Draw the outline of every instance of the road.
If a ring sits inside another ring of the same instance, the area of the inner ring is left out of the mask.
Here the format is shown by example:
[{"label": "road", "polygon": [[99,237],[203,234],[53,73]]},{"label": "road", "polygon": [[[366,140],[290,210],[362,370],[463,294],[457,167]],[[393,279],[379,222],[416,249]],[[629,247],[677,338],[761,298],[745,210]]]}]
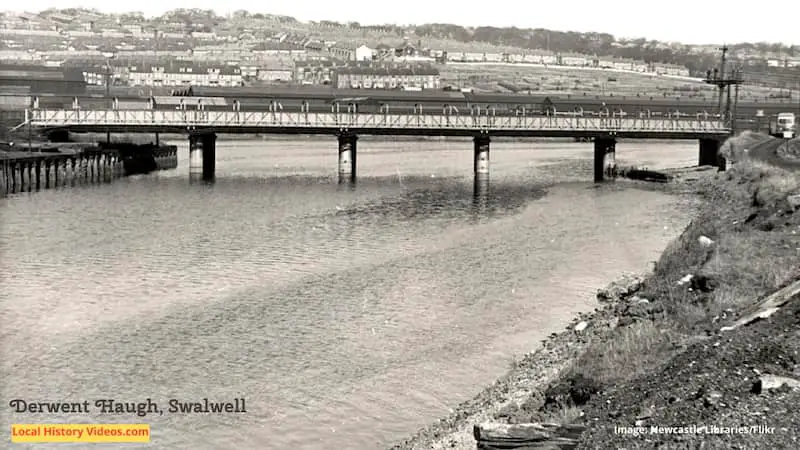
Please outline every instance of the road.
[{"label": "road", "polygon": [[787,144],[787,140],[776,138],[772,139],[759,145],[754,148],[750,149],[749,154],[751,158],[779,167],[789,170],[796,170],[800,169],[800,160],[788,160],[780,157],[777,153],[781,146]]}]

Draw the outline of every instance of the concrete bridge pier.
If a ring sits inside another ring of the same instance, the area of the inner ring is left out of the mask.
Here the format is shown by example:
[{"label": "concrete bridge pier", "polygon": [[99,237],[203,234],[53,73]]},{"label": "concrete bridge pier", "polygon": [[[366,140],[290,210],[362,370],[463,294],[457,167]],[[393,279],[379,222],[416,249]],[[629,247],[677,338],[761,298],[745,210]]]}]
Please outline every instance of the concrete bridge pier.
[{"label": "concrete bridge pier", "polygon": [[711,166],[718,167],[719,171],[726,171],[727,162],[720,152],[720,149],[722,145],[722,141],[715,138],[705,138],[699,140],[699,153],[698,166]]},{"label": "concrete bridge pier", "polygon": [[203,142],[202,165],[203,163],[202,178],[205,181],[213,181],[215,177],[216,146],[216,134],[211,133],[203,135]]},{"label": "concrete bridge pier", "polygon": [[474,179],[473,202],[474,211],[478,213],[484,213],[488,205],[488,200],[490,187],[489,178],[488,176],[480,176],[476,174]]},{"label": "concrete bridge pier", "polygon": [[201,179],[204,181],[214,181],[215,175],[216,133],[207,133],[205,134],[196,134],[190,135],[189,141],[190,147],[190,179],[196,180]]},{"label": "concrete bridge pier", "polygon": [[490,137],[486,134],[482,134],[474,137],[474,173],[477,181],[478,178],[484,179],[488,179],[490,171]]},{"label": "concrete bridge pier", "polygon": [[203,166],[203,145],[202,136],[198,135],[189,135],[189,165],[190,179],[198,179],[202,178]]},{"label": "concrete bridge pier", "polygon": [[606,179],[614,179],[616,176],[615,150],[616,142],[615,138],[594,138],[594,182],[598,183],[602,182]]},{"label": "concrete bridge pier", "polygon": [[340,183],[346,182],[355,183],[357,175],[357,141],[358,137],[354,134],[346,133],[338,134],[338,171]]}]

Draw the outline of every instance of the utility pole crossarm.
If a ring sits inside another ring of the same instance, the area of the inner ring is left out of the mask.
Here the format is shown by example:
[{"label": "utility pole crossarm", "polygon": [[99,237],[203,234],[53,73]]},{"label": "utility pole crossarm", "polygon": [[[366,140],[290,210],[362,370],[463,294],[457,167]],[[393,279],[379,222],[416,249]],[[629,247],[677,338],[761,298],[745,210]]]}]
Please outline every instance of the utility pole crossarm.
[{"label": "utility pole crossarm", "polygon": [[[732,71],[731,76],[726,77],[726,57],[729,50],[726,44],[718,50],[722,51],[720,69],[707,70],[705,83],[717,86],[719,90],[719,102],[718,106],[720,116],[730,121],[732,134],[735,132],[735,125],[736,119],[735,114],[731,118],[731,110],[736,111],[736,104],[738,104],[739,85],[743,83],[740,70]],[[730,86],[736,86],[735,104],[732,105],[731,92]],[[723,103],[724,98],[728,100]]]}]

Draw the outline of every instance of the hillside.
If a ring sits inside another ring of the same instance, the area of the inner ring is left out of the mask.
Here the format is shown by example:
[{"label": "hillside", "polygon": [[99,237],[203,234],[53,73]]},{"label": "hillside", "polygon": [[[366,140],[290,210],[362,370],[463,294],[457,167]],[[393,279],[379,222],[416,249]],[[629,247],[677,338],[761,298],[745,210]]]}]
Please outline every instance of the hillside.
[{"label": "hillside", "polygon": [[[81,25],[83,16],[90,16],[98,27],[103,24],[136,25],[144,28],[187,32],[214,32],[220,37],[238,37],[246,35],[254,39],[268,39],[276,33],[292,32],[323,40],[352,45],[393,41],[405,38],[415,44],[421,43],[423,47],[447,50],[453,52],[513,52],[521,50],[543,50],[561,54],[575,53],[592,56],[639,60],[649,63],[668,63],[686,67],[695,75],[703,75],[707,69],[718,64],[718,45],[699,46],[645,39],[621,39],[609,33],[601,33],[483,26],[474,28],[440,23],[403,26],[390,24],[374,25],[363,25],[356,22],[340,23],[331,21],[301,22],[292,17],[238,11],[226,17],[219,16],[210,10],[192,9],[178,9],[166,12],[162,16],[147,18],[139,13],[111,15],[92,10],[72,9],[49,9],[38,14],[44,19],[55,14],[74,18],[69,25],[54,23],[54,27],[65,28]],[[795,89],[800,76],[800,46],[764,43],[740,43],[729,45],[732,60],[745,62],[745,76],[767,82],[776,87]],[[774,65],[786,66],[789,61],[793,67],[769,67]],[[3,15],[3,21],[10,17]]]},{"label": "hillside", "polygon": [[[350,44],[369,42],[389,43],[404,37],[414,44],[421,43],[423,47],[447,49],[452,52],[518,52],[526,50],[544,50],[562,54],[574,53],[602,57],[639,60],[649,63],[667,63],[687,67],[694,76],[704,76],[706,69],[719,65],[719,52],[717,46],[697,46],[641,39],[620,39],[608,33],[586,33],[554,30],[486,27],[469,28],[451,24],[426,24],[403,27],[392,25],[364,27],[356,23],[342,24],[328,21],[324,26],[314,23],[304,24],[294,21],[293,30],[314,34],[322,38]],[[792,89],[798,88],[795,84],[800,78],[800,46],[762,43],[739,43],[729,45],[731,61],[738,65],[736,61],[746,62],[744,77],[750,81],[768,81],[771,86]],[[798,59],[797,66],[788,68],[769,67],[767,60],[776,58],[781,61]]]}]

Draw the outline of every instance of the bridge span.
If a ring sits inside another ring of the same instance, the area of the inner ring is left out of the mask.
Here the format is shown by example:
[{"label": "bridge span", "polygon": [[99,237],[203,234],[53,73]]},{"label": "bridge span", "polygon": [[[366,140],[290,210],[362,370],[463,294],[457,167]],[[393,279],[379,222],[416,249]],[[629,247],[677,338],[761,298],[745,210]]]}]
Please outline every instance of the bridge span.
[{"label": "bridge span", "polygon": [[474,170],[477,177],[489,176],[489,148],[492,137],[560,137],[581,138],[594,141],[594,179],[599,182],[615,173],[615,154],[617,139],[699,139],[699,164],[724,167],[718,153],[722,140],[731,134],[727,121],[701,114],[691,117],[680,115],[654,118],[644,115],[611,114],[598,116],[564,115],[495,115],[487,113],[457,114],[446,110],[439,114],[392,114],[388,108],[385,113],[362,113],[355,110],[326,112],[242,111],[175,110],[63,109],[54,110],[34,108],[26,111],[26,122],[32,127],[54,131],[113,133],[183,133],[189,134],[190,150],[190,174],[212,180],[214,173],[217,134],[316,134],[337,136],[339,145],[339,174],[342,179],[354,181],[356,176],[357,142],[358,135],[451,136],[468,136],[474,139]]}]

